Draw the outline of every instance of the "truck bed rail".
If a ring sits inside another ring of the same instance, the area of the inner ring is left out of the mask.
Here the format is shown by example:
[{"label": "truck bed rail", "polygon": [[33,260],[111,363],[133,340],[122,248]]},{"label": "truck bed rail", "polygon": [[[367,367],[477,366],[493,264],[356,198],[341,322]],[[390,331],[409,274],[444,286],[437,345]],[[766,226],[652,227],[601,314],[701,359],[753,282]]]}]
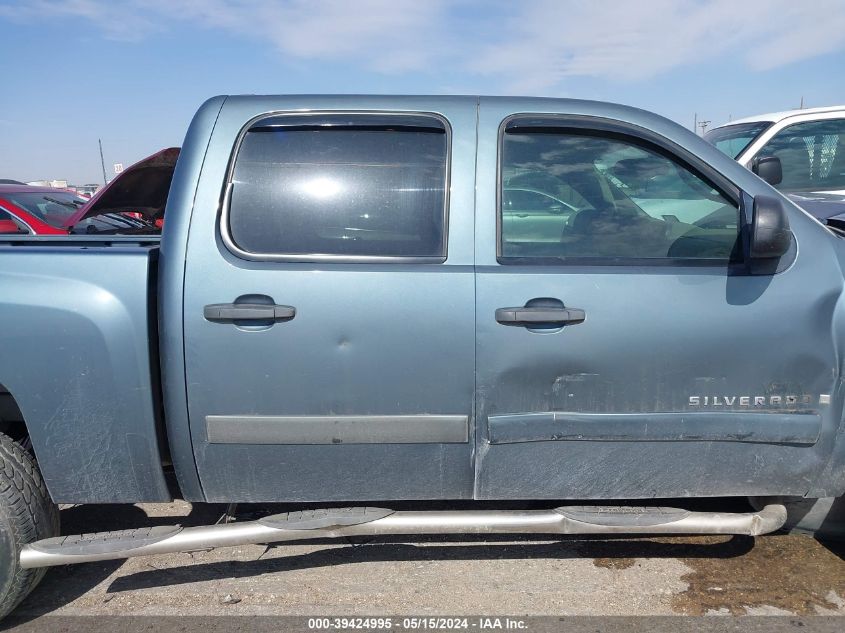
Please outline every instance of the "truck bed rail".
[{"label": "truck bed rail", "polygon": [[86,247],[137,246],[157,246],[161,240],[161,235],[70,235],[66,236],[40,235],[0,235],[0,247]]}]

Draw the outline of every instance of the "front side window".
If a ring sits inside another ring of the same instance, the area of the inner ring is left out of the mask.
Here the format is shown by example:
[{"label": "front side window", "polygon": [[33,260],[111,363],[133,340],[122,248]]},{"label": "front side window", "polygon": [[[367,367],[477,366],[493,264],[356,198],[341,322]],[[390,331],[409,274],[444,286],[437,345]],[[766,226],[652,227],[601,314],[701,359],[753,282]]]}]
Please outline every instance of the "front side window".
[{"label": "front side window", "polygon": [[637,140],[615,135],[549,128],[522,128],[515,126],[506,130],[502,141],[500,199],[500,260],[533,263],[590,260],[648,259],[701,260],[724,262],[740,257],[738,206],[692,170],[659,150]]},{"label": "front side window", "polygon": [[292,256],[381,257],[446,258],[446,196],[448,137],[445,123],[437,117],[424,115],[316,115],[312,116],[281,116],[259,121],[247,131],[238,150],[231,179],[228,231],[235,247],[248,254]]},{"label": "front side window", "polygon": [[758,156],[774,156],[780,159],[783,174],[782,181],[776,187],[784,192],[839,190],[845,189],[845,118],[798,123],[785,128],[779,132],[758,152]]},{"label": "front side window", "polygon": [[764,131],[771,126],[771,121],[758,122],[730,125],[710,130],[704,136],[705,140],[716,146],[719,150],[733,159],[737,159],[742,152]]}]

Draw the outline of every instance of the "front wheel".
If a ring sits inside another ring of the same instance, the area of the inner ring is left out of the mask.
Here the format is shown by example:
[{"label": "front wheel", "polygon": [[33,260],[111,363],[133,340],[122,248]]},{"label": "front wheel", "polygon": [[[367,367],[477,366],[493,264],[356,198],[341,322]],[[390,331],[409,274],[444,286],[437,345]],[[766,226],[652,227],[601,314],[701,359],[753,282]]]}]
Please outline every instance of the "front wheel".
[{"label": "front wheel", "polygon": [[5,617],[24,599],[43,577],[45,569],[21,569],[18,563],[20,550],[24,545],[37,540],[57,536],[59,532],[58,509],[49,496],[35,460],[20,445],[0,432],[0,618]]}]

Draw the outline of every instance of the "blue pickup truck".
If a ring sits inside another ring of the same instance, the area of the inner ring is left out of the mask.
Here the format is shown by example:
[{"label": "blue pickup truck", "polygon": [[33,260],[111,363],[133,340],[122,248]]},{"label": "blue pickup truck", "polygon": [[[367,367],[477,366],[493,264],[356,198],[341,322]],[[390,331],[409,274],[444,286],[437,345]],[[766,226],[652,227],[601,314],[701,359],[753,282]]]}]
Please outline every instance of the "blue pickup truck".
[{"label": "blue pickup truck", "polygon": [[[114,210],[166,208],[163,235],[3,236],[0,249],[0,615],[9,612],[52,565],[244,544],[366,534],[462,533],[629,534],[765,534],[797,523],[816,530],[830,520],[845,489],[845,307],[843,301],[845,241],[697,135],[657,115],[618,105],[573,100],[467,97],[311,96],[223,96],[209,99],[196,114],[174,166],[139,203],[144,188],[124,192]],[[145,528],[59,537],[56,504],[167,502],[175,496],[197,503],[301,503],[308,509],[211,526]],[[747,511],[698,511],[687,502],[699,497],[753,499]],[[462,501],[461,509],[393,510],[393,501]]]}]

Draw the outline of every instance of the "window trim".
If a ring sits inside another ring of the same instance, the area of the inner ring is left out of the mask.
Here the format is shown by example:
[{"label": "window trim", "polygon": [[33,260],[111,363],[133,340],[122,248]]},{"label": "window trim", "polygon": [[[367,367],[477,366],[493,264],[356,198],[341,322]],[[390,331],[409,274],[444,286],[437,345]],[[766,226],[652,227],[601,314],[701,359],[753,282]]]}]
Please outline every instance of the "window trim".
[{"label": "window trim", "polygon": [[[647,268],[659,268],[672,267],[695,268],[707,267],[739,272],[747,272],[748,252],[747,237],[748,231],[742,191],[737,185],[694,154],[660,134],[634,124],[598,116],[551,113],[516,113],[504,118],[499,126],[497,144],[496,203],[496,259],[498,264],[508,266],[544,266],[597,267],[632,266]],[[575,257],[507,257],[502,255],[502,238],[503,150],[506,131],[514,121],[532,122],[526,128],[557,130],[561,133],[572,132],[620,140],[654,151],[681,165],[706,182],[737,207],[738,221],[738,239],[741,249],[742,259],[685,258]]]},{"label": "window trim", "polygon": [[[302,263],[395,263],[444,264],[448,258],[450,205],[450,193],[452,158],[452,130],[448,119],[443,115],[433,112],[410,111],[350,110],[321,110],[308,112],[296,111],[275,111],[263,113],[252,118],[242,127],[237,136],[228,162],[223,190],[221,195],[217,227],[222,241],[228,250],[237,257],[248,261]],[[244,250],[236,244],[230,233],[229,219],[235,162],[244,139],[249,130],[264,120],[285,117],[299,118],[308,117],[345,116],[430,117],[442,124],[445,134],[446,144],[443,215],[443,254],[434,256],[349,255],[319,253],[305,254],[259,253]]]}]

